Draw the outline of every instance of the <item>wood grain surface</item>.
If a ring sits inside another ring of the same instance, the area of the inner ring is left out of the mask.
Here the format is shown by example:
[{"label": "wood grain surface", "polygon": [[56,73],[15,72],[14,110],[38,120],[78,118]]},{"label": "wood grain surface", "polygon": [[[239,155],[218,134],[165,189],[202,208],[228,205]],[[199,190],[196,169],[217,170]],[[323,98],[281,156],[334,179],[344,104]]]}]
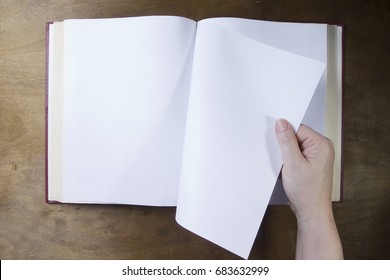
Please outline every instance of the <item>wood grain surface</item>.
[{"label": "wood grain surface", "polygon": [[[111,1],[67,0],[46,1],[40,0],[20,1],[0,0],[0,259],[237,259],[238,257],[180,227],[174,220],[175,209],[131,206],[67,205],[49,205],[44,203],[45,83],[45,22],[72,18],[87,18],[120,17],[162,14],[185,16],[197,20],[208,17],[227,16],[243,17],[268,20],[336,23],[345,25],[344,72],[344,143],[343,202],[333,205],[346,259],[390,259],[390,113],[390,4],[389,0],[377,1],[311,1],[307,0],[231,1],[182,1],[178,0],[162,1],[135,1],[115,0]],[[296,222],[288,206],[273,206],[268,209],[251,254],[251,259],[293,259],[295,250]]]}]

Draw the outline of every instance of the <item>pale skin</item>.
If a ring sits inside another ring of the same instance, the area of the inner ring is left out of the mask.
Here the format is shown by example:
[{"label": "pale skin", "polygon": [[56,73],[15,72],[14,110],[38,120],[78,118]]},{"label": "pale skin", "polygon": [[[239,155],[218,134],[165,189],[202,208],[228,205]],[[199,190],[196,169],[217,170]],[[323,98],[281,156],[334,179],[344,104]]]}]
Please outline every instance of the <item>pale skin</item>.
[{"label": "pale skin", "polygon": [[290,123],[283,119],[278,119],[275,124],[275,131],[281,151],[283,160],[282,177],[283,184],[290,203],[290,206],[296,217],[298,226],[296,250],[296,259],[343,259],[343,253],[340,239],[333,215],[331,198],[333,174],[334,154],[333,143],[328,139],[305,125],[301,125],[296,134]]}]

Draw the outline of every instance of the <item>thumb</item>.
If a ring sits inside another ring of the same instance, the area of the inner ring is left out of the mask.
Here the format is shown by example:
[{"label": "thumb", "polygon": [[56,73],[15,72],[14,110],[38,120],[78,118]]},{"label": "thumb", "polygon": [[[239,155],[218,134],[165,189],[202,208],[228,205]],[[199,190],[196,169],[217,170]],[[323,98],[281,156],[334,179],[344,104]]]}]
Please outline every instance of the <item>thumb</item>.
[{"label": "thumb", "polygon": [[276,135],[280,148],[284,165],[292,165],[297,163],[303,159],[303,157],[299,147],[297,138],[294,130],[292,126],[286,120],[282,119],[278,119],[275,124],[275,131]]}]

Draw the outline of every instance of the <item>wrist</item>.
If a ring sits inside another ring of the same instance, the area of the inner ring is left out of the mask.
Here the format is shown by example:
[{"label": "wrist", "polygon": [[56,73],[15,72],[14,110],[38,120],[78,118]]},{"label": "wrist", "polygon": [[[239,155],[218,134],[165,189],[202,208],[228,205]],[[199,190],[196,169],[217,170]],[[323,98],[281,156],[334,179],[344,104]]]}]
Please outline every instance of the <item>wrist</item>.
[{"label": "wrist", "polygon": [[305,215],[297,216],[298,229],[297,234],[297,242],[296,259],[343,259],[343,255],[341,243],[334,218],[332,208],[320,208],[318,212],[311,215]]},{"label": "wrist", "polygon": [[335,224],[334,219],[331,201],[325,205],[318,205],[306,211],[296,212],[297,224],[299,230],[309,230],[322,228],[323,226],[327,226],[330,224]]}]

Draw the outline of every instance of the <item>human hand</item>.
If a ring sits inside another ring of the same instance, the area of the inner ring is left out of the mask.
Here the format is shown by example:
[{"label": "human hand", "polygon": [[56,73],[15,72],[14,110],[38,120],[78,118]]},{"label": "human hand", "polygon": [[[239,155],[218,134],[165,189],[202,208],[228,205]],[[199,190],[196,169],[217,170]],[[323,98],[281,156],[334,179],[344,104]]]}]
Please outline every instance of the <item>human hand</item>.
[{"label": "human hand", "polygon": [[297,259],[343,259],[343,253],[340,239],[334,219],[332,209],[331,198],[333,175],[334,151],[332,142],[305,125],[301,125],[296,135],[291,125],[286,120],[280,119],[275,123],[275,131],[281,151],[283,160],[282,177],[283,185],[292,209],[296,216],[298,224],[296,256]]},{"label": "human hand", "polygon": [[284,189],[289,199],[291,208],[299,220],[302,221],[313,218],[317,219],[328,212],[331,207],[331,198],[333,174],[334,152],[332,141],[328,139],[305,125],[301,125],[296,135],[292,126],[285,120],[281,119],[276,122],[275,129],[276,134],[280,147],[283,159],[282,178]]}]

